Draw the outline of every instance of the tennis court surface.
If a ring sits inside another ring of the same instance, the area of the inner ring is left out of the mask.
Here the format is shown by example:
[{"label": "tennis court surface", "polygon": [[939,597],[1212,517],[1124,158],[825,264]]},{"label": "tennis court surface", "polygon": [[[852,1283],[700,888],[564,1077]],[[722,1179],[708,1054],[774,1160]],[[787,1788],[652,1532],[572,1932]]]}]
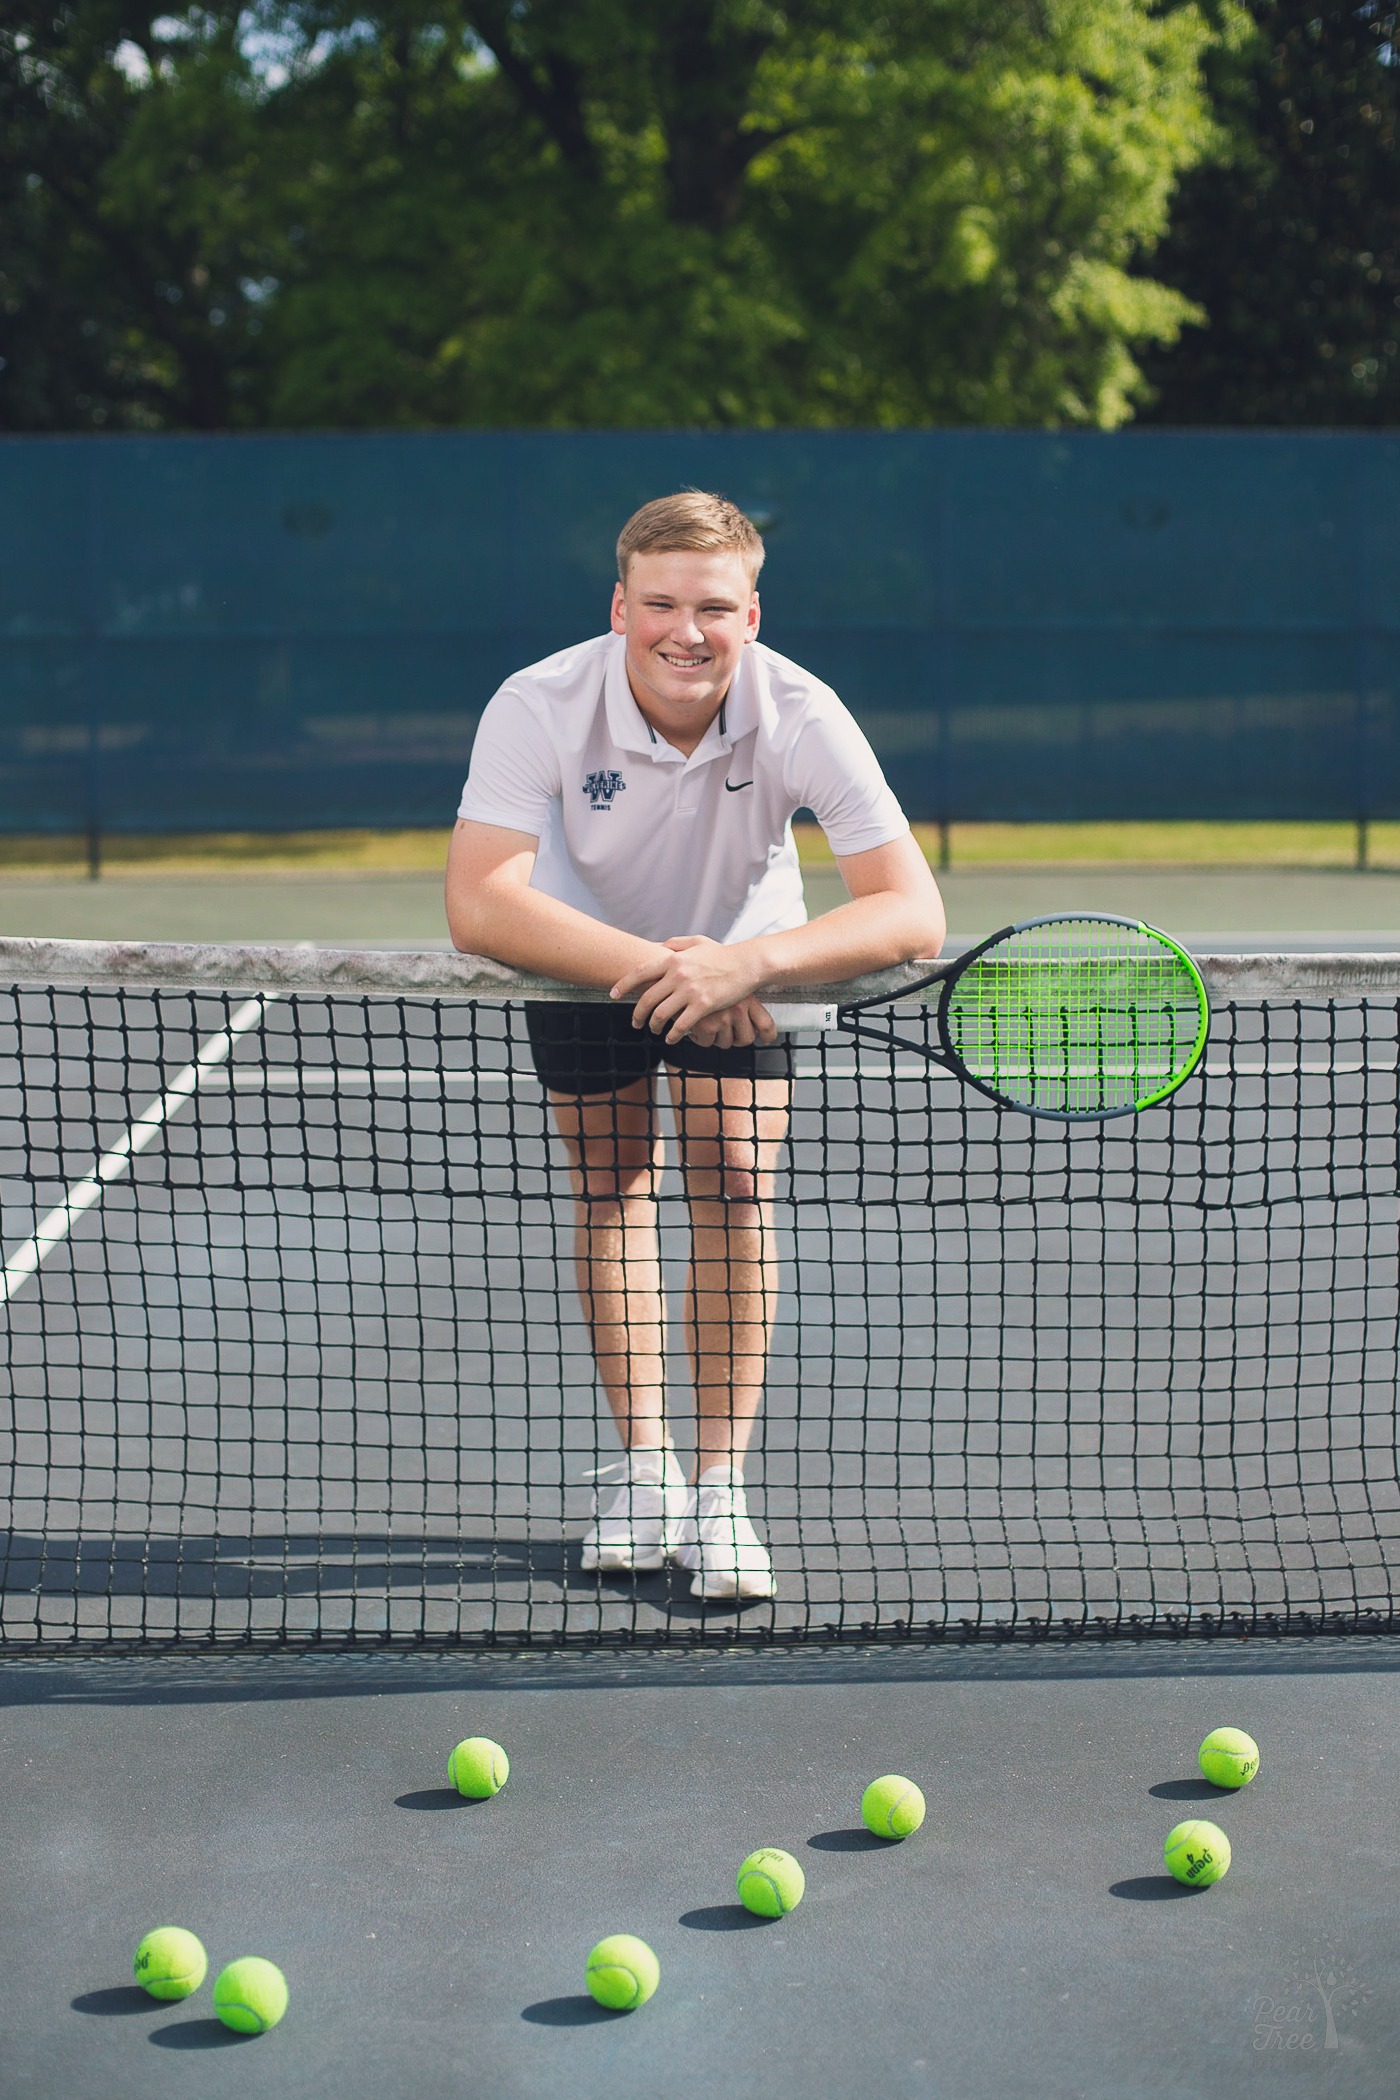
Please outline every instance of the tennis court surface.
[{"label": "tennis court surface", "polygon": [[[1342,2079],[1350,2093],[1390,2092],[1400,2035],[1395,1571],[1400,1524],[1400,958],[1204,957],[1214,1016],[1204,1069],[1162,1107],[1099,1127],[1040,1124],[985,1103],[916,1053],[928,1007],[894,1000],[903,1047],[806,1030],[776,1208],[781,1298],[749,1497],[779,1578],[772,1601],[702,1604],[679,1573],[620,1580],[582,1569],[590,1470],[616,1455],[573,1282],[573,1201],[525,1048],[520,982],[451,957],[3,941],[0,956],[0,1191],[4,1259],[0,1670],[13,1882],[5,1933],[7,2091],[287,2094],[669,2094],[713,2083],[780,2094],[1274,2094]],[[214,1961],[261,1952],[287,1969],[293,2009],[271,2036],[234,2044],[200,2000],[162,2008],[127,1988],[135,1940],[162,1921],[199,1930]],[[663,1962],[656,2000],[621,2020],[580,1995],[587,1946],[617,1929],[647,1937]],[[764,1842],[801,1857],[809,1893],[793,1917],[760,1927],[734,1906],[734,1868]],[[1160,1869],[1165,1831],[1186,1815],[1218,1817],[1236,1848],[1226,1881],[1179,1897]],[[860,1833],[860,1788],[879,1771],[908,1772],[930,1797],[925,1830],[893,1848]],[[495,1802],[460,1804],[444,1785],[451,1744],[479,1732],[507,1744],[513,1777]],[[1199,1779],[1195,1747],[1219,1723],[1249,1727],[1264,1751],[1260,1778],[1235,1798]],[[661,1195],[666,1261],[680,1275],[686,1208],[674,1175]]]}]

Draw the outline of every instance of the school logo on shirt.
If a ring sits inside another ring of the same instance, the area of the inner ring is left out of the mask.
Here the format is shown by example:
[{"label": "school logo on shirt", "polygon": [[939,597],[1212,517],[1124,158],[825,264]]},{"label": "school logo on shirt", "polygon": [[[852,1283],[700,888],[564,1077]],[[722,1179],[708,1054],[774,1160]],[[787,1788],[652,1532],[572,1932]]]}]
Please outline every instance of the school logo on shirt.
[{"label": "school logo on shirt", "polygon": [[583,792],[589,796],[591,808],[595,811],[610,809],[615,796],[626,789],[626,782],[617,770],[598,770],[588,774],[583,783]]}]

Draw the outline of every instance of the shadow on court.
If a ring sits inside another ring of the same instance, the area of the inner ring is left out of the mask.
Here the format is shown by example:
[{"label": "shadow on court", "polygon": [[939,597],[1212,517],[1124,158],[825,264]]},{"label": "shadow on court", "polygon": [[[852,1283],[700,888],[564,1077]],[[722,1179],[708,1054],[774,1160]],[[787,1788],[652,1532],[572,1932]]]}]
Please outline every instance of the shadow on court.
[{"label": "shadow on court", "polygon": [[1178,1882],[1170,1875],[1163,1874],[1130,1878],[1111,1884],[1108,1893],[1123,1900],[1148,1903],[1173,1902],[1179,1900],[1189,1901],[1209,1894],[1209,1889],[1205,1887],[1193,1888]]},{"label": "shadow on court", "polygon": [[112,2017],[165,2010],[165,2003],[156,2000],[142,1988],[134,1984],[93,1990],[82,1993],[71,2000],[72,2008],[81,2013],[104,2017]]},{"label": "shadow on court", "polygon": [[[601,1627],[679,1634],[742,1617],[781,1624],[784,1608],[759,1599],[695,1599],[689,1572],[672,1565],[637,1575],[583,1570],[580,1540],[548,1533],[357,1533],[340,1530],[190,1531],[174,1534],[0,1532],[0,1596],[35,1599],[33,1632],[83,1639],[313,1638],[319,1644],[341,1636],[422,1633],[466,1640],[510,1631],[512,1612],[532,1619],[595,1607]],[[11,1632],[19,1628],[13,1605],[2,1616]],[[412,1615],[412,1624],[396,1615],[401,1602]]]},{"label": "shadow on court", "polygon": [[521,2012],[521,2019],[534,2025],[549,2027],[586,2027],[616,2024],[623,2015],[603,2007],[585,1993],[543,2000],[526,2007]]},{"label": "shadow on court", "polygon": [[485,1800],[463,1795],[454,1788],[438,1787],[408,1792],[395,1797],[395,1806],[413,1811],[428,1812],[479,1809],[485,1806]]},{"label": "shadow on court", "polygon": [[[1336,1638],[1046,1640],[868,1646],[855,1641],[780,1650],[736,1649],[725,1643],[631,1653],[584,1648],[499,1655],[446,1642],[411,1646],[368,1639],[359,1642],[144,1645],[133,1652],[117,1645],[86,1651],[79,1642],[47,1648],[8,1668],[0,1661],[0,1711],[16,1707],[100,1709],[272,1705],[294,1698],[300,1705],[442,1695],[470,1686],[474,1698],[505,1691],[603,1693],[647,1682],[656,1690],[765,1688],[778,1676],[788,1687],[849,1688],[968,1686],[1282,1680],[1400,1678],[1400,1638],[1359,1635]],[[1201,1781],[1178,1777],[1162,1799],[1208,1800]],[[441,1785],[420,1792],[450,1794]],[[870,1835],[852,1827],[851,1840]]]},{"label": "shadow on court", "polygon": [[886,1849],[886,1842],[864,1828],[846,1827],[815,1834],[807,1839],[808,1846],[814,1850],[837,1853],[870,1852]]},{"label": "shadow on court", "polygon": [[695,1931],[732,1933],[760,1930],[779,1921],[756,1916],[737,1903],[702,1907],[683,1913],[678,1921],[681,1925]]},{"label": "shadow on court", "polygon": [[217,2018],[194,2019],[150,2032],[149,2041],[158,2048],[174,2051],[204,2051],[241,2046],[262,2037],[238,2033],[224,2026]]}]

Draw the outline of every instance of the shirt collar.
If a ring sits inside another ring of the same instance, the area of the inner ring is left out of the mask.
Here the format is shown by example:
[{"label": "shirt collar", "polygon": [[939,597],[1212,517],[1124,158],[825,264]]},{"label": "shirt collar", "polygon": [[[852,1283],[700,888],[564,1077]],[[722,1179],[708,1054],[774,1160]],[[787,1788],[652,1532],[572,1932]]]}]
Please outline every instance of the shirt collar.
[{"label": "shirt collar", "polygon": [[[664,762],[668,758],[683,761],[682,755],[654,731],[638,707],[627,676],[625,636],[613,635],[605,672],[605,702],[609,736],[618,749],[647,755]],[[729,751],[735,742],[758,726],[760,715],[757,665],[751,644],[744,650],[730,690],[696,753]]]},{"label": "shirt collar", "polygon": [[744,649],[733,681],[715,725],[720,735],[722,747],[727,751],[740,739],[758,727],[760,719],[759,667],[753,644],[748,644]]},{"label": "shirt collar", "polygon": [[668,748],[647,723],[636,703],[627,675],[625,636],[612,635],[612,646],[607,657],[605,679],[605,703],[609,735],[613,745],[622,750],[659,756]]}]

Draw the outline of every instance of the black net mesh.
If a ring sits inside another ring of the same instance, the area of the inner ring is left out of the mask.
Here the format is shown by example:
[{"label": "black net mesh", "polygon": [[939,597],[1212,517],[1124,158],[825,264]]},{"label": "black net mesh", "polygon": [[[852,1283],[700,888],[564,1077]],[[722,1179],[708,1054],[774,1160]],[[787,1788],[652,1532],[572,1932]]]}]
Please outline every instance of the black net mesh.
[{"label": "black net mesh", "polygon": [[[1217,1002],[1206,1066],[1168,1104],[1101,1127],[1034,1123],[970,1093],[911,1051],[810,1033],[798,1037],[791,1128],[760,1225],[777,1292],[764,1398],[747,1469],[749,1511],[773,1558],[777,1595],[739,1606],[696,1599],[682,1567],[623,1577],[582,1566],[594,1471],[619,1455],[575,1278],[576,1197],[513,1001],[381,989],[225,994],[98,985],[0,994],[0,1175],[5,1265],[0,1327],[0,1635],[7,1643],[385,1641],[489,1644],[768,1641],[1394,1625],[1400,1349],[1399,1004],[1310,962],[1303,995]],[[684,1336],[692,1219],[663,1084],[656,1119],[671,1156],[653,1202],[671,1314],[667,1379],[674,1438],[688,1457],[695,1404]],[[926,1007],[899,1010],[902,1037],[933,1028]],[[737,1169],[713,1201],[752,1203]]]}]

